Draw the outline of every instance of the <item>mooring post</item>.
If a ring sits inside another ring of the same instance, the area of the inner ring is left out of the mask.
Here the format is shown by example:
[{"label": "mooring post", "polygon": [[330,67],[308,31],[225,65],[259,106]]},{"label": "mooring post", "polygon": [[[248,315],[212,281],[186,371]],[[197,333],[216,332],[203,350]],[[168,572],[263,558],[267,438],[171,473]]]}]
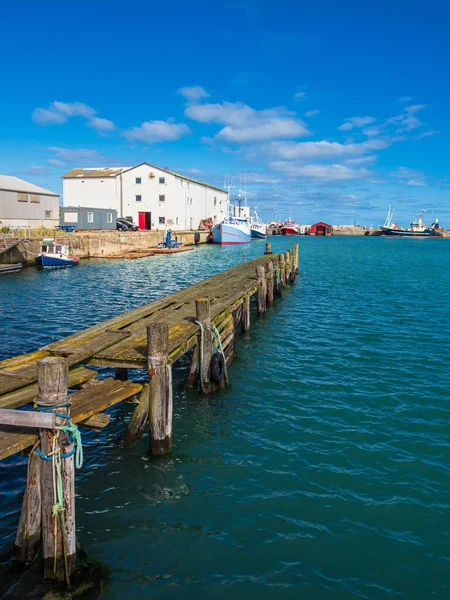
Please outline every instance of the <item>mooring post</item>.
[{"label": "mooring post", "polygon": [[257,274],[259,286],[258,285],[257,300],[257,317],[264,317],[266,312],[266,302],[267,288],[265,270],[264,265],[259,265],[261,266],[257,266]]},{"label": "mooring post", "polygon": [[127,381],[128,379],[128,368],[115,368],[115,379],[119,381]]},{"label": "mooring post", "polygon": [[285,258],[285,282],[286,284],[290,283],[290,276],[289,278],[290,272],[290,257],[289,252],[285,252],[284,256]]},{"label": "mooring post", "polygon": [[147,326],[147,360],[149,380],[149,394],[150,450],[153,455],[162,455],[168,453],[172,446],[172,418],[173,408],[172,385],[172,371],[171,366],[168,362],[168,325],[155,323]]},{"label": "mooring post", "polygon": [[283,286],[281,287],[286,287],[286,277],[285,262],[285,258],[284,254],[280,254],[279,257],[279,264],[280,278],[282,282]]},{"label": "mooring post", "polygon": [[294,243],[293,246],[294,267],[295,274],[296,273],[298,272],[299,262],[299,247],[298,243]]},{"label": "mooring post", "polygon": [[[44,576],[68,583],[76,562],[75,499],[74,479],[75,473],[74,456],[72,452],[74,445],[72,438],[59,429],[56,434],[49,435],[48,429],[40,429],[40,452],[47,457],[53,457],[49,460],[41,459],[42,536],[44,567]],[[61,357],[47,357],[37,363],[38,373],[38,406],[46,412],[51,412],[63,415],[69,415],[68,396],[68,366]],[[56,415],[56,427],[65,427],[68,423],[68,419]]]},{"label": "mooring post", "polygon": [[271,244],[270,242],[266,242],[266,246],[265,255],[269,255],[272,254],[271,248]]},{"label": "mooring post", "polygon": [[139,397],[139,402],[136,406],[133,412],[128,425],[127,430],[124,436],[124,440],[127,444],[131,444],[140,439],[145,431],[149,417],[149,384],[145,383]]},{"label": "mooring post", "polygon": [[266,265],[267,279],[267,303],[269,304],[273,303],[274,297],[274,269],[273,262],[269,261]]},{"label": "mooring post", "polygon": [[199,346],[199,342],[194,346],[193,350],[187,375],[186,374],[185,383],[185,388],[194,387],[198,381],[200,365]]},{"label": "mooring post", "polygon": [[251,318],[250,315],[250,294],[246,294],[243,299],[242,312],[241,329],[243,333],[247,333],[250,329]]},{"label": "mooring post", "polygon": [[211,320],[210,301],[206,298],[199,298],[195,300],[196,308],[196,322],[201,323],[200,340],[200,382],[201,388],[204,393],[208,393],[212,392],[216,389],[216,385],[210,379],[210,366],[213,353],[213,343],[211,327]]},{"label": "mooring post", "polygon": [[41,545],[41,460],[36,452],[32,452],[28,460],[27,479],[20,518],[15,541],[14,551],[14,555],[17,561],[24,563],[28,563],[33,560]]}]

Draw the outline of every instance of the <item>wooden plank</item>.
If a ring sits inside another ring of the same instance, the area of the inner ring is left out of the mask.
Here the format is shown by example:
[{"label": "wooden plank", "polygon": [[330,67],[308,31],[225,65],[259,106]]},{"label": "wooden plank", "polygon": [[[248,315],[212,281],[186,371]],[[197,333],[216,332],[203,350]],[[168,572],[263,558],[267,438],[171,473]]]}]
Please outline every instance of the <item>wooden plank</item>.
[{"label": "wooden plank", "polygon": [[[138,393],[142,390],[143,385],[137,383],[116,381],[111,378],[105,380],[92,382],[93,384],[82,390],[72,393],[70,397],[72,402],[71,413],[72,419],[74,423],[79,423],[115,404],[124,400]],[[37,439],[36,433],[23,430],[18,432],[16,428],[6,426],[0,426],[0,460],[19,452],[30,446],[34,445]]]},{"label": "wooden plank", "polygon": [[86,427],[98,430],[105,428],[109,424],[111,418],[109,414],[98,413],[93,415],[87,419],[79,423],[84,427]]},{"label": "wooden plank", "polygon": [[7,409],[0,409],[0,425],[9,425],[19,427],[33,428],[54,429],[55,425],[55,415],[50,413],[29,411],[22,411]]},{"label": "wooden plank", "polygon": [[[33,401],[38,396],[38,386],[37,383],[25,387],[16,391],[0,396],[0,408],[17,408]],[[87,369],[83,367],[78,367],[69,372],[69,388],[72,388],[97,377],[97,372],[91,369]]]}]

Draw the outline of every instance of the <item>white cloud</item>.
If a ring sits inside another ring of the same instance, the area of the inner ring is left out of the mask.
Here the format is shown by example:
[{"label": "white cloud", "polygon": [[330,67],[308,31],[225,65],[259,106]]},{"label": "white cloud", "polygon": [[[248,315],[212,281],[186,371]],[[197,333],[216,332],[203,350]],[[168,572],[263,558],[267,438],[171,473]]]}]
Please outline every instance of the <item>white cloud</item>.
[{"label": "white cloud", "polygon": [[97,114],[95,110],[85,104],[78,102],[72,103],[56,102],[51,103],[48,109],[38,108],[35,109],[32,114],[32,118],[35,123],[42,126],[65,123],[71,117],[82,116],[80,117],[90,118]]},{"label": "white cloud", "polygon": [[47,168],[45,167],[40,166],[36,165],[31,165],[26,169],[26,173],[33,176],[44,176],[48,175],[49,172]]},{"label": "white cloud", "polygon": [[160,142],[177,140],[191,133],[191,131],[187,125],[183,123],[178,124],[170,121],[165,121],[156,120],[143,122],[141,126],[132,128],[128,130],[124,131],[124,135],[130,142],[141,141],[148,144]]},{"label": "white cloud", "polygon": [[295,113],[281,107],[260,110],[256,110],[242,103],[233,103],[225,102],[221,104],[197,104],[189,105],[185,110],[185,115],[194,120],[208,124],[215,123],[225,126],[216,134],[215,139],[231,142],[244,143],[266,141],[272,139],[286,139],[309,135],[309,131],[304,123],[295,117]]},{"label": "white cloud", "polygon": [[203,87],[199,86],[185,86],[178,89],[177,93],[184,97],[187,100],[191,102],[196,102],[202,99],[209,97],[210,95]]},{"label": "white cloud", "polygon": [[319,114],[320,112],[320,110],[312,110],[305,113],[306,118],[307,117],[313,117]]},{"label": "white cloud", "polygon": [[298,92],[294,95],[294,99],[296,100],[301,99],[306,97],[306,93],[304,92]]},{"label": "white cloud", "polygon": [[338,142],[319,141],[313,142],[292,142],[286,141],[272,142],[264,146],[264,151],[270,155],[274,155],[287,160],[292,160],[302,158],[318,158],[322,159],[364,154],[370,151],[384,149],[390,145],[390,140],[379,139],[377,140],[370,140],[360,143],[342,144]]},{"label": "white cloud", "polygon": [[405,97],[400,97],[398,100],[398,102],[403,103],[410,102],[413,98],[410,96],[403,96]]},{"label": "white cloud", "polygon": [[96,150],[92,150],[84,148],[80,149],[71,149],[52,146],[52,147],[47,148],[51,151],[56,153],[56,157],[65,161],[71,162],[88,161],[96,161],[100,162],[104,158],[101,153]]},{"label": "white cloud", "polygon": [[61,167],[65,166],[66,163],[64,161],[56,159],[48,159],[48,163],[53,166],[57,167]]},{"label": "white cloud", "polygon": [[377,156],[373,155],[369,155],[371,156],[365,156],[357,158],[350,158],[344,161],[348,164],[352,164],[356,165],[361,164],[365,164],[377,160]]},{"label": "white cloud", "polygon": [[372,123],[377,119],[369,116],[363,117],[352,117],[347,119],[342,125],[338,127],[339,130],[344,131],[348,131],[353,129],[353,127],[360,128],[364,127]]},{"label": "white cloud", "polygon": [[432,136],[439,133],[439,131],[435,130],[429,130],[425,132],[416,136],[415,139],[418,140],[431,136]]},{"label": "white cloud", "polygon": [[370,174],[369,170],[363,168],[359,169],[353,169],[347,166],[339,164],[296,164],[284,161],[275,161],[270,165],[274,170],[284,172],[289,175],[295,177],[302,177],[322,180],[324,181],[357,179],[366,177]]},{"label": "white cloud", "polygon": [[115,124],[111,121],[107,119],[96,117],[91,117],[88,122],[88,126],[100,132],[110,132],[115,130],[116,128]]},{"label": "white cloud", "polygon": [[405,112],[410,115],[414,114],[419,111],[424,109],[428,106],[427,105],[421,104],[415,104],[417,105],[413,105],[405,107]]},{"label": "white cloud", "polygon": [[422,187],[427,185],[424,181],[411,179],[411,180],[406,181],[407,185],[417,187]]}]

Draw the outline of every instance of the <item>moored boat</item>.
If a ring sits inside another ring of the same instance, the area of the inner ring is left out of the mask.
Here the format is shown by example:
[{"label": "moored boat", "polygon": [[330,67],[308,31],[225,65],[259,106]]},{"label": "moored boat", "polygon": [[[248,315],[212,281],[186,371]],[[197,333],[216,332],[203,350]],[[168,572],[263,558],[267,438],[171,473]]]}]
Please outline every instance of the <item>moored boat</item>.
[{"label": "moored boat", "polygon": [[11,273],[18,272],[23,268],[23,264],[21,263],[15,263],[17,264],[1,265],[0,266],[0,275],[5,274],[7,274]]},{"label": "moored boat", "polygon": [[36,258],[36,265],[43,268],[57,268],[74,266],[78,264],[80,260],[80,258],[70,253],[68,245],[56,242],[53,238],[44,238],[41,247],[41,251]]},{"label": "moored boat", "polygon": [[381,228],[381,235],[395,237],[411,237],[415,238],[420,237],[443,237],[443,228],[441,228],[437,219],[429,226],[423,222],[423,215],[425,210],[420,211],[417,220],[412,222],[410,228],[403,228],[393,221],[394,212],[389,205],[388,213],[384,224]]},{"label": "moored boat", "polygon": [[214,226],[212,230],[212,242],[218,244],[226,245],[247,243],[251,241],[251,219],[249,216],[249,208],[246,206],[241,206],[241,197],[239,193],[237,199],[238,206],[229,205],[228,210],[229,214],[219,223]]},{"label": "moored boat", "polygon": [[255,209],[254,213],[254,217],[252,219],[250,230],[251,228],[251,239],[266,239],[267,237],[266,225],[261,219]]}]

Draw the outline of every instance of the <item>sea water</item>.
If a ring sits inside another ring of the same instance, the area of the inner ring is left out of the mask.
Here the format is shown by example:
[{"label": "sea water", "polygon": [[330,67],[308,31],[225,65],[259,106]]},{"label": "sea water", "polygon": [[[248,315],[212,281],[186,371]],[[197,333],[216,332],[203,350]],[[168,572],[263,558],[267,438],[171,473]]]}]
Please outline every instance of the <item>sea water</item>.
[{"label": "sea water", "polygon": [[[243,598],[320,599],[448,598],[450,594],[450,326],[449,317],[450,243],[446,240],[366,238],[296,238],[300,246],[300,277],[268,311],[265,319],[256,319],[254,306],[250,336],[239,340],[238,354],[229,371],[231,387],[209,399],[182,387],[186,358],[175,365],[173,452],[159,459],[149,457],[147,435],[129,449],[120,440],[134,406],[126,404],[110,408],[111,424],[99,434],[82,430],[85,464],[76,476],[77,537],[90,558],[106,563],[110,570],[105,599],[158,597],[162,599]],[[56,271],[29,270],[0,279],[0,359],[28,351],[174,291],[263,253],[264,241],[233,247],[202,246],[187,254],[130,261],[83,261],[78,267]],[[0,463],[0,537],[3,550],[13,543],[26,474],[26,458],[17,455]],[[288,250],[295,238],[271,237],[274,253]],[[100,377],[111,375],[111,370],[101,369]]]}]

